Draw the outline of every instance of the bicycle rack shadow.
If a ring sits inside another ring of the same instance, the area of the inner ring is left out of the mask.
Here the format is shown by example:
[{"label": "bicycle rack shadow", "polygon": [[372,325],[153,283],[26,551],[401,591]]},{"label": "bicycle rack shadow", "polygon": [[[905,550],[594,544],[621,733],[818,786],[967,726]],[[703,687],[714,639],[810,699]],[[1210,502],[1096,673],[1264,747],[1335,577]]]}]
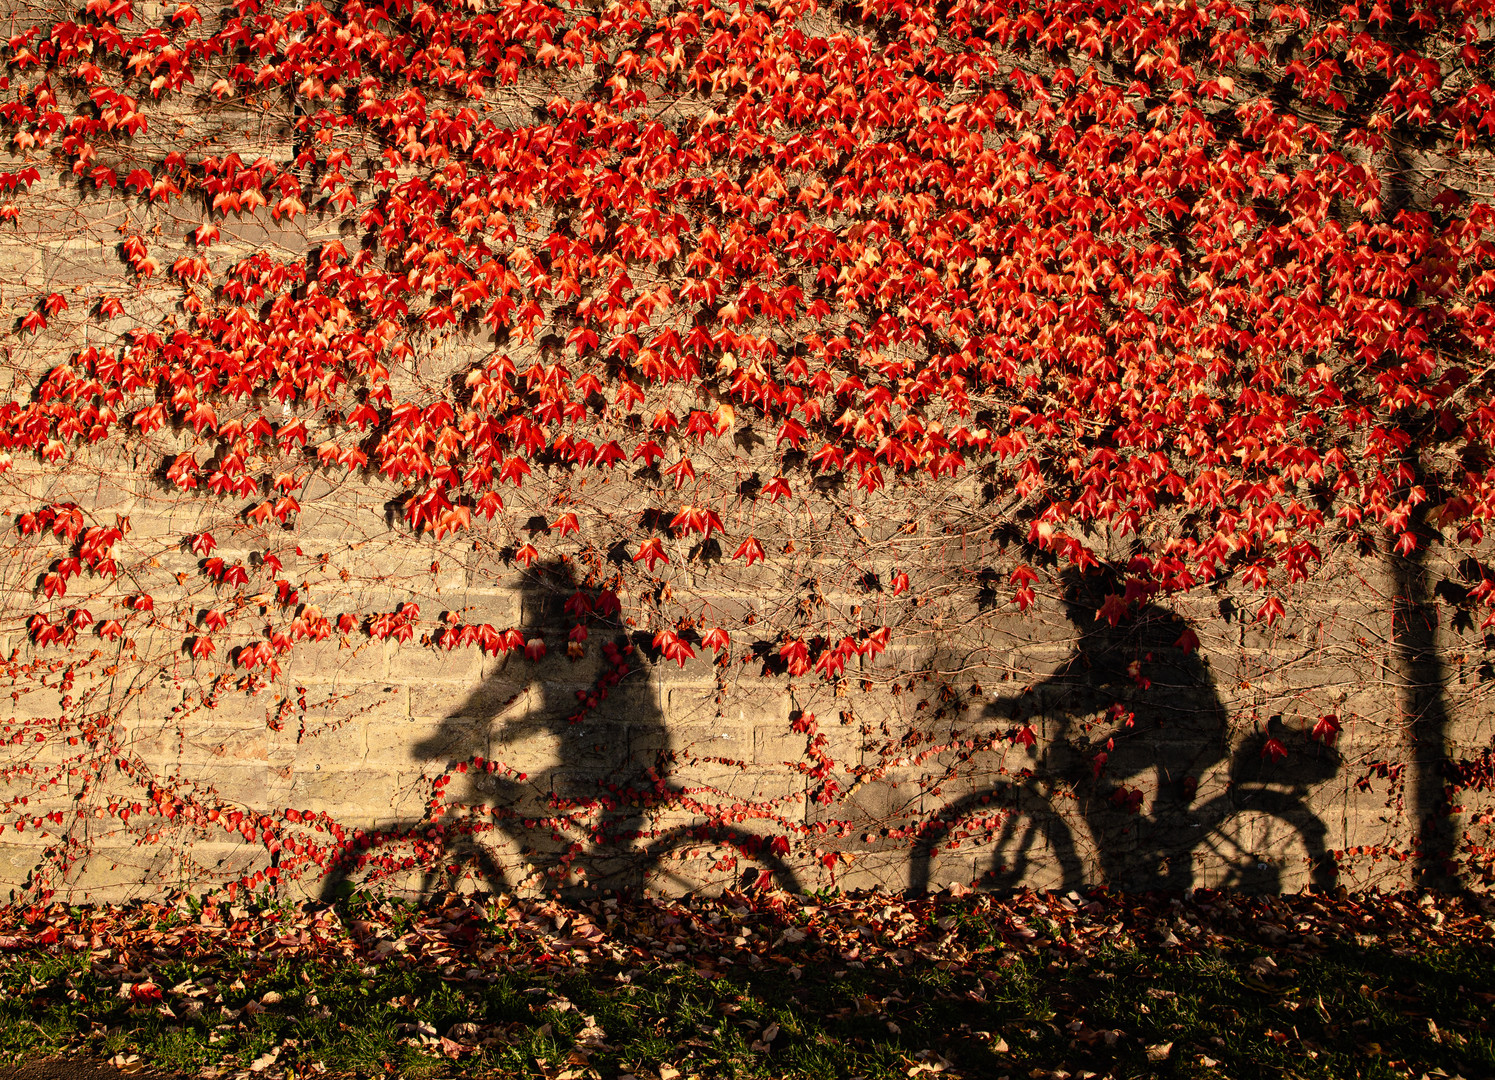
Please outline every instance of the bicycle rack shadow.
[{"label": "bicycle rack shadow", "polygon": [[[415,850],[423,865],[422,897],[453,887],[463,875],[488,892],[510,891],[518,885],[510,871],[547,882],[546,891],[571,893],[605,889],[623,894],[644,892],[651,871],[667,856],[697,846],[727,847],[750,860],[742,882],[799,891],[796,876],[768,847],[766,838],[712,822],[677,827],[657,835],[649,829],[652,809],[675,801],[682,792],[670,779],[671,737],[648,676],[649,661],[623,632],[618,618],[589,613],[602,591],[577,582],[568,565],[550,561],[527,570],[519,586],[520,633],[526,642],[544,641],[546,654],[537,661],[516,648],[443,722],[435,734],[412,747],[412,757],[420,763],[443,762],[451,779],[440,821],[430,815],[378,831],[367,849],[350,849],[323,881],[324,900],[346,895],[373,849],[403,845]],[[502,762],[516,743],[547,746],[554,759],[522,779],[511,769],[488,770],[488,762]],[[588,628],[582,659],[568,657],[569,631],[579,624]],[[493,851],[508,847],[503,866]],[[566,880],[584,883],[562,888]]]},{"label": "bicycle rack shadow", "polygon": [[[1057,870],[1062,890],[1081,890],[1099,883],[1129,890],[1183,891],[1194,886],[1196,857],[1226,866],[1220,885],[1274,892],[1283,882],[1271,849],[1289,839],[1304,853],[1313,885],[1332,886],[1336,870],[1326,844],[1327,828],[1307,803],[1309,786],[1332,777],[1340,769],[1337,755],[1327,747],[1294,748],[1286,760],[1264,761],[1267,740],[1280,734],[1281,718],[1232,747],[1229,718],[1187,620],[1155,604],[1137,601],[1123,613],[1117,605],[1126,594],[1123,574],[1113,565],[1085,575],[1070,567],[1061,573],[1061,603],[1078,636],[1072,652],[1052,675],[986,704],[983,718],[1006,728],[1032,724],[1038,731],[1025,775],[964,795],[928,818],[910,859],[909,891],[927,892],[936,855],[968,817],[990,813],[995,804],[1007,808],[984,885],[1012,889],[1028,883],[1036,869]],[[1229,782],[1223,795],[1195,798],[1200,779],[1223,764]],[[1073,795],[1072,809],[1056,809],[1055,792]]]}]

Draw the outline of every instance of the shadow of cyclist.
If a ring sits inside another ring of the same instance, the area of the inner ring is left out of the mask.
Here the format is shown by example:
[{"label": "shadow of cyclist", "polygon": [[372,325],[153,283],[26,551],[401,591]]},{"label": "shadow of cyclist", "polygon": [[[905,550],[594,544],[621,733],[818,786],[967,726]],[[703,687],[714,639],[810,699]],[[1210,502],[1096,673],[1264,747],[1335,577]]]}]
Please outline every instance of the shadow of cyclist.
[{"label": "shadow of cyclist", "polygon": [[[526,572],[519,586],[521,647],[509,651],[482,685],[447,719],[439,733],[414,748],[416,758],[459,761],[486,756],[482,768],[469,768],[460,787],[446,792],[450,818],[477,830],[490,825],[506,837],[521,874],[541,876],[537,884],[548,892],[576,885],[627,891],[642,889],[645,869],[634,853],[649,809],[671,796],[667,777],[670,737],[648,676],[648,664],[622,632],[615,595],[590,583],[577,581],[570,564],[549,561]],[[501,888],[518,884],[484,867],[487,887]],[[483,847],[481,835],[473,833],[474,846]]]},{"label": "shadow of cyclist", "polygon": [[[999,860],[990,879],[995,885],[1020,886],[1039,857],[1056,862],[1065,889],[1085,888],[1087,854],[1103,882],[1120,888],[1182,890],[1192,885],[1191,850],[1197,833],[1189,813],[1199,779],[1228,754],[1228,717],[1186,620],[1152,603],[1133,584],[1131,596],[1116,567],[1108,566],[1086,574],[1070,567],[1061,573],[1061,605],[1079,635],[1073,650],[1056,672],[1018,693],[991,701],[986,716],[1035,729],[1033,783],[975,794],[943,809],[915,852],[911,889],[926,889],[932,853],[958,820],[991,795],[1016,796],[1017,803],[998,844]],[[1095,850],[1079,851],[1074,829],[1060,818],[1050,794],[1059,789],[1069,790]]]},{"label": "shadow of cyclist", "polygon": [[[715,823],[676,827],[659,835],[651,828],[656,812],[685,793],[671,782],[672,741],[648,675],[649,663],[622,629],[616,595],[590,582],[577,580],[571,564],[550,561],[527,570],[520,584],[518,638],[482,684],[445,718],[437,732],[411,749],[416,761],[443,763],[451,782],[428,817],[387,830],[375,842],[404,843],[428,869],[421,891],[427,897],[468,879],[478,888],[496,892],[523,886],[553,894],[589,891],[642,892],[659,860],[687,848],[723,845],[763,866],[779,887],[796,888],[793,875],[758,836]],[[347,890],[362,854],[353,851],[328,877],[323,896]]]}]

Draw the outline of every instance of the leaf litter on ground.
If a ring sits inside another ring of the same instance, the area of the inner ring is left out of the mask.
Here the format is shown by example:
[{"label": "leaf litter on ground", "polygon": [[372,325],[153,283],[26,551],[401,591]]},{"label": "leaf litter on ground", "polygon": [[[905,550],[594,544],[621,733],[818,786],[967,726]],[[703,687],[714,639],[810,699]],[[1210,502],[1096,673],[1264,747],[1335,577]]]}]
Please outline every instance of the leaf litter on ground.
[{"label": "leaf litter on ground", "polygon": [[1495,1075],[1495,1040],[1488,1017],[1495,994],[1495,908],[1486,899],[1377,894],[1268,897],[1197,891],[1186,898],[1113,893],[988,895],[959,889],[925,897],[744,891],[709,899],[618,901],[451,895],[421,908],[378,897],[327,904],[167,902],[85,908],[18,906],[0,909],[0,1061],[70,1054],[208,1078],[359,1076],[523,1076],[565,1080],[611,1077],[998,1077],[1247,1076],[1412,1077]]}]

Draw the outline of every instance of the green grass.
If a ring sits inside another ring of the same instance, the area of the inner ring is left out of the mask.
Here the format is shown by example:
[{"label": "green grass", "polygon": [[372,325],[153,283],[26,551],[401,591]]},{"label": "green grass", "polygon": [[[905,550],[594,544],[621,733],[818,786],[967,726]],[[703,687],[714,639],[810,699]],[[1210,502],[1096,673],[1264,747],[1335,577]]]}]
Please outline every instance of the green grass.
[{"label": "green grass", "polygon": [[[304,1075],[315,1062],[334,1074],[427,1076],[660,1076],[661,1065],[704,1078],[907,1078],[923,1065],[971,1077],[1030,1077],[1035,1069],[1113,1077],[1414,1078],[1435,1070],[1472,1077],[1495,1075],[1495,1041],[1488,1018],[1495,995],[1495,947],[1475,935],[1412,947],[1393,938],[1357,945],[1352,935],[1324,938],[1320,947],[1285,950],[1226,935],[1198,947],[1165,948],[1120,925],[1076,947],[1065,941],[1067,928],[1030,916],[1037,938],[1015,946],[992,914],[950,899],[917,928],[925,941],[948,930],[962,954],[958,963],[870,946],[854,961],[810,938],[723,966],[721,940],[675,959],[542,966],[511,927],[491,920],[477,923],[457,954],[429,964],[417,947],[376,960],[343,942],[295,955],[271,957],[242,947],[184,959],[144,939],[113,962],[86,951],[10,953],[0,964],[0,1061],[82,1051],[100,1057],[133,1053],[154,1067],[197,1075],[207,1066],[233,1072],[280,1048],[266,1076]],[[773,940],[787,924],[781,914],[731,914],[722,927],[755,929],[755,940]],[[135,1001],[119,987],[146,968],[165,993],[162,1003]],[[390,905],[380,918],[396,937],[419,923],[416,913]],[[613,940],[649,944],[645,922],[626,932],[627,912],[611,929]],[[454,1059],[443,1054],[442,1035],[473,1049]],[[482,971],[480,980],[462,975],[468,964]]]}]

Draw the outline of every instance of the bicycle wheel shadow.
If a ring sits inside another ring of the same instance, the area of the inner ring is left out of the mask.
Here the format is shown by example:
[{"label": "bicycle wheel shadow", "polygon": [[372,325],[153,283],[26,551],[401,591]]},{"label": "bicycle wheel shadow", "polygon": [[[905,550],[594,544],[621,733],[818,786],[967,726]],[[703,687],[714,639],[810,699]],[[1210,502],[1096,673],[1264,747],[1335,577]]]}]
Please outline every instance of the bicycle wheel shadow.
[{"label": "bicycle wheel shadow", "polygon": [[706,823],[660,831],[651,827],[661,811],[678,803],[684,791],[671,780],[672,740],[640,644],[625,634],[614,595],[589,580],[578,580],[572,564],[552,560],[527,569],[518,586],[522,647],[507,651],[480,685],[445,718],[435,733],[412,747],[412,758],[427,768],[439,763],[450,780],[436,809],[420,820],[397,824],[372,839],[369,850],[350,849],[324,880],[323,898],[346,896],[370,860],[369,851],[391,846],[416,850],[424,897],[459,886],[498,893],[523,888],[554,895],[644,892],[658,863],[691,844],[724,846],[754,860],[743,879],[797,891],[795,875],[769,850],[765,839],[721,824]]},{"label": "bicycle wheel shadow", "polygon": [[[1280,869],[1251,850],[1291,832],[1305,851],[1316,886],[1333,882],[1324,823],[1309,809],[1308,788],[1338,772],[1337,756],[1297,752],[1288,759],[1265,762],[1268,732],[1231,746],[1229,717],[1189,622],[1156,604],[1114,564],[1086,574],[1069,567],[1060,574],[1062,608],[1078,635],[1070,653],[1052,675],[985,705],[984,719],[1019,732],[1031,745],[1013,779],[972,792],[942,807],[926,821],[911,857],[909,890],[916,893],[928,890],[939,850],[961,834],[964,821],[1002,804],[1006,811],[983,885],[1000,889],[1030,885],[1040,876],[1068,891],[1100,884],[1133,891],[1183,891],[1201,883],[1198,875],[1246,888],[1275,889],[1282,879],[1268,880],[1265,871]],[[1196,799],[1200,782],[1224,766],[1227,779],[1224,795]],[[1241,869],[1248,865],[1263,872],[1248,880]]]}]

